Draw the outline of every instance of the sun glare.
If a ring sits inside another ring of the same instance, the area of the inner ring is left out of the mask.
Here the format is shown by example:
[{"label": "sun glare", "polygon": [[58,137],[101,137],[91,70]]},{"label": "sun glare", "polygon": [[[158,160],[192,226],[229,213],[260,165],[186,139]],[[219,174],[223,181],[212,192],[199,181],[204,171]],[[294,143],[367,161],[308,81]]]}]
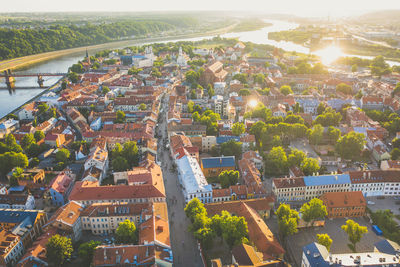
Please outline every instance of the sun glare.
[{"label": "sun glare", "polygon": [[249,106],[253,108],[257,106],[258,102],[257,100],[253,99],[254,100],[250,100],[248,103]]},{"label": "sun glare", "polygon": [[315,54],[320,57],[323,64],[325,65],[329,65],[331,64],[340,57],[342,57],[345,55],[341,49],[339,47],[335,46],[329,46],[321,50],[316,51]]}]

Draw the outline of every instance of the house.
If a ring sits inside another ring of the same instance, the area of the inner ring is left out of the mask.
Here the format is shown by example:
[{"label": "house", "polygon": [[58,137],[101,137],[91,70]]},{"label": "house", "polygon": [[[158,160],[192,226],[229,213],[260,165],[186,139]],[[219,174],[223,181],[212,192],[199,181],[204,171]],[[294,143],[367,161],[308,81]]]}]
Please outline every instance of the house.
[{"label": "house", "polygon": [[257,249],[253,246],[242,243],[236,246],[232,249],[232,262],[233,266],[284,266],[284,263],[279,259],[275,259],[273,260],[267,259],[264,261],[263,253],[257,251]]},{"label": "house", "polygon": [[68,171],[64,171],[57,175],[52,181],[49,186],[49,193],[51,197],[51,201],[53,205],[57,206],[61,206],[65,204],[67,202],[68,196],[72,189],[73,183],[75,179],[75,175],[72,172]]},{"label": "house", "polygon": [[84,169],[85,171],[82,180],[98,181],[100,184],[108,169],[109,162],[108,157],[108,151],[104,150],[99,147],[97,147],[94,151],[90,153],[84,164]]},{"label": "house", "polygon": [[165,191],[163,181],[162,179],[153,179],[151,183],[141,183],[130,185],[113,185],[99,186],[98,182],[86,181],[82,181],[76,182],[69,196],[70,201],[74,200],[82,204],[87,205],[94,203],[109,202],[125,202],[134,203],[157,202],[165,202]]},{"label": "house", "polygon": [[19,129],[20,126],[19,121],[11,119],[4,121],[0,124],[0,138],[5,138],[5,135],[13,132],[18,129]]},{"label": "house", "polygon": [[82,226],[80,217],[84,207],[83,205],[79,203],[74,201],[70,201],[70,202],[57,209],[54,215],[52,216],[47,225],[51,225],[51,226],[56,228],[61,231],[70,238],[74,242],[78,241],[81,237],[82,233]]},{"label": "house", "polygon": [[0,195],[0,209],[12,209],[29,210],[33,210],[35,207],[35,200],[33,196],[29,194],[9,194],[5,195]]},{"label": "house", "polygon": [[227,156],[225,157],[221,156],[223,157],[218,157],[202,158],[201,161],[201,169],[203,172],[205,177],[215,177],[217,176],[223,171],[235,170],[235,157],[233,156]]},{"label": "house", "polygon": [[373,148],[372,153],[372,155],[374,159],[378,162],[385,160],[389,160],[391,157],[389,153],[383,146],[377,145]]},{"label": "house", "polygon": [[65,135],[63,134],[58,134],[48,133],[45,137],[44,141],[45,143],[46,144],[52,146],[50,147],[55,147],[59,148],[60,147],[66,142]]},{"label": "house", "polygon": [[47,214],[42,210],[31,210],[9,209],[0,209],[0,226],[1,228],[10,232],[15,235],[18,235],[21,239],[24,249],[30,246],[35,239],[42,233],[42,227],[46,224],[47,220]]},{"label": "house", "polygon": [[185,202],[187,203],[194,198],[198,198],[202,203],[208,203],[212,202],[212,187],[208,183],[197,160],[187,153],[175,160],[177,166],[178,172],[178,177],[181,184],[183,188],[183,193],[185,198]]},{"label": "house", "polygon": [[203,86],[207,86],[209,84],[213,84],[216,82],[224,82],[226,77],[228,73],[227,71],[223,69],[223,63],[219,61],[215,61],[207,66],[206,67],[204,71],[201,75],[199,81]]},{"label": "house", "polygon": [[272,190],[277,198],[277,202],[298,201],[310,200],[320,196],[327,192],[345,192],[352,191],[350,175],[348,174],[333,174],[329,175],[321,175],[309,176],[290,178],[277,178],[273,179]]},{"label": "house", "polygon": [[322,195],[320,199],[323,201],[327,209],[328,214],[328,218],[342,218],[357,217],[361,217],[365,215],[367,203],[361,191],[356,191],[352,192],[328,192]]},{"label": "house", "polygon": [[258,251],[263,254],[262,258],[263,260],[272,259],[283,258],[284,250],[268,227],[260,216],[255,209],[251,208],[246,202],[240,201],[231,201],[229,202],[204,204],[209,216],[211,217],[217,214],[219,214],[224,210],[228,211],[228,212],[237,216],[243,216],[247,223],[249,232],[248,233],[249,241],[253,243]]},{"label": "house", "polygon": [[385,160],[381,162],[380,166],[381,170],[400,170],[400,161],[396,160]]},{"label": "house", "polygon": [[0,266],[14,266],[18,262],[19,258],[23,256],[23,252],[24,248],[21,239],[18,235],[12,233],[4,229],[0,229]]},{"label": "house", "polygon": [[286,111],[286,107],[282,104],[279,104],[273,108],[272,111],[272,115],[275,117],[286,117],[287,113]]},{"label": "house", "polygon": [[306,267],[329,266],[341,266],[345,267],[350,266],[384,266],[399,266],[399,261],[396,256],[400,247],[397,243],[384,239],[374,244],[374,248],[368,251],[352,253],[346,253],[340,252],[336,253],[327,250],[325,246],[314,242],[303,247],[302,260],[302,266]]},{"label": "house", "polygon": [[27,104],[18,112],[18,116],[19,120],[34,120],[37,110],[35,106],[37,104],[34,102],[30,102],[32,103]]}]

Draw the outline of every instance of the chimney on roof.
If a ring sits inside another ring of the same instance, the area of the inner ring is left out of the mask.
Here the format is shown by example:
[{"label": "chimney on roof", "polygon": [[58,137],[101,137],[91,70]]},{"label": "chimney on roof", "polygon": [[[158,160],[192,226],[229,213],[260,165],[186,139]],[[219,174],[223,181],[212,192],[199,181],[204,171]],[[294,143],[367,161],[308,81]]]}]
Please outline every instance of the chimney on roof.
[{"label": "chimney on roof", "polygon": [[371,176],[371,172],[368,172],[368,177],[370,180]]},{"label": "chimney on roof", "polygon": [[366,179],[366,172],[364,170],[363,174],[363,178]]}]

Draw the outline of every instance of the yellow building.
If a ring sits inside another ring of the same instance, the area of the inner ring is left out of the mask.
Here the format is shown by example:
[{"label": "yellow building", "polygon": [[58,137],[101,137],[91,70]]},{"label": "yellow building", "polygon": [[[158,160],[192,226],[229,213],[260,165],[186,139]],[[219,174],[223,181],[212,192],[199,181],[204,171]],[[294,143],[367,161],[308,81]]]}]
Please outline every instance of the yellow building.
[{"label": "yellow building", "polygon": [[206,178],[211,177],[215,177],[219,175],[220,173],[224,171],[235,170],[235,157],[233,156],[229,156],[225,157],[218,157],[202,158],[201,161],[201,168]]}]

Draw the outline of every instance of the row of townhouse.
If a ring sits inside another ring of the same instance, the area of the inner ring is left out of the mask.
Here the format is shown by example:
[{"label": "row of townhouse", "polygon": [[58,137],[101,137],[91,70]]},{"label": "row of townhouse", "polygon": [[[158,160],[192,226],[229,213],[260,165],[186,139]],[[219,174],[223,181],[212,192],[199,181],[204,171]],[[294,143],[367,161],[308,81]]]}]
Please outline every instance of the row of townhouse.
[{"label": "row of townhouse", "polygon": [[313,198],[319,197],[328,192],[338,192],[361,191],[365,197],[374,196],[395,196],[400,195],[400,170],[372,170],[368,171],[355,171],[344,174],[338,174],[311,176],[288,178],[277,178],[273,180],[272,188],[278,202],[303,201],[307,201]]}]

